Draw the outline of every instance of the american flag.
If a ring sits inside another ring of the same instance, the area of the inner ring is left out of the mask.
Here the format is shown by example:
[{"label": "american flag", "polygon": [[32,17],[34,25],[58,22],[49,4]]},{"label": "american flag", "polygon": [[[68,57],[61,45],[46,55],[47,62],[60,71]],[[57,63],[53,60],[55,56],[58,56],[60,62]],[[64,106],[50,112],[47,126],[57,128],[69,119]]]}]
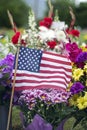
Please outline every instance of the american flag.
[{"label": "american flag", "polygon": [[[19,55],[18,59],[18,63],[16,75],[15,86],[15,90],[21,90],[37,88],[39,89],[44,88],[51,88],[58,89],[60,91],[65,91],[67,86],[70,81],[72,73],[71,71],[72,69],[70,60],[67,57],[60,54],[54,53],[56,52],[45,51],[34,49],[29,48],[25,47],[20,47]],[[14,75],[15,69],[13,69],[13,78],[14,80]]]}]

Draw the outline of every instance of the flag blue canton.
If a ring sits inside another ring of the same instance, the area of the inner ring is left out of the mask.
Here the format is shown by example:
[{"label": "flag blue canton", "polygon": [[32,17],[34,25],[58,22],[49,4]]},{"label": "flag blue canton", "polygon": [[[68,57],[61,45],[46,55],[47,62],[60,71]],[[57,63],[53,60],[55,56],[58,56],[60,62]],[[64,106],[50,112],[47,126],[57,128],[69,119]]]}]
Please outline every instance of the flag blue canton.
[{"label": "flag blue canton", "polygon": [[40,68],[40,66],[42,55],[42,51],[40,50],[33,49],[22,47],[20,47],[20,49],[18,61],[18,69],[21,70],[25,70],[33,72],[39,72]]}]

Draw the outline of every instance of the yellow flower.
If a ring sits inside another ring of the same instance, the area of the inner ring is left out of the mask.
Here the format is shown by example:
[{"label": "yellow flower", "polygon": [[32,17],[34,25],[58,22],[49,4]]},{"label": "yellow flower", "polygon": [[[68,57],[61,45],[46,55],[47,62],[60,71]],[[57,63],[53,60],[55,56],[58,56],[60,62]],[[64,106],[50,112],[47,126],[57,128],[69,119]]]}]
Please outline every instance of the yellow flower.
[{"label": "yellow flower", "polygon": [[85,35],[83,36],[84,40],[87,40],[87,35]]},{"label": "yellow flower", "polygon": [[81,48],[83,52],[87,52],[87,48],[86,45],[82,45]]},{"label": "yellow flower", "polygon": [[78,95],[76,94],[72,96],[69,100],[70,105],[78,106],[77,105],[77,103]]},{"label": "yellow flower", "polygon": [[87,78],[86,80],[86,83],[85,84],[87,88]]},{"label": "yellow flower", "polygon": [[77,66],[75,65],[73,65],[72,70],[73,72],[76,68],[77,70]]},{"label": "yellow flower", "polygon": [[67,88],[67,91],[70,91],[70,89],[73,84],[74,83],[70,82]]},{"label": "yellow flower", "polygon": [[79,109],[83,109],[87,107],[87,92],[84,93],[86,94],[82,97],[79,97],[77,100],[77,105]]},{"label": "yellow flower", "polygon": [[80,110],[84,109],[85,108],[84,103],[85,102],[84,97],[79,97],[77,100],[77,105]]},{"label": "yellow flower", "polygon": [[86,65],[84,66],[84,70],[87,74],[87,62]]},{"label": "yellow flower", "polygon": [[83,70],[79,68],[77,70],[76,68],[73,72],[73,77],[75,81],[79,80],[79,79],[83,74]]},{"label": "yellow flower", "polygon": [[87,92],[85,92],[84,99],[87,100]]}]

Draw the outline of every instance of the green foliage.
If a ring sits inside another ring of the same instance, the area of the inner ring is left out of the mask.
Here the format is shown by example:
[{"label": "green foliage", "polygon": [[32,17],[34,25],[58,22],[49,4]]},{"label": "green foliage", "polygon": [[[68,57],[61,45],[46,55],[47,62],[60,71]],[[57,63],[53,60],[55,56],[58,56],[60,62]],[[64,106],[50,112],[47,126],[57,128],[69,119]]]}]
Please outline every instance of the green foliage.
[{"label": "green foliage", "polygon": [[[71,17],[69,11],[69,9],[70,5],[73,9],[74,11],[75,6],[74,2],[70,0],[54,0],[52,3],[52,4],[54,8],[54,13],[57,9],[58,10],[59,20],[61,21],[65,21],[67,25],[68,24],[69,25],[71,21]],[[53,15],[54,15],[54,14],[53,13]]]},{"label": "green foliage", "polygon": [[82,28],[86,28],[87,26],[87,21],[85,20],[87,17],[87,2],[82,3],[81,2],[79,6],[75,5],[75,0],[53,0],[52,5],[53,3],[54,11],[55,13],[55,10],[58,10],[59,20],[67,22],[65,23],[69,25],[70,25],[72,18],[71,20],[71,16],[69,10],[69,6],[71,6],[76,17],[75,27],[76,26],[80,26]]},{"label": "green foliage", "polygon": [[4,0],[0,0],[0,27],[11,27],[7,13],[7,11],[8,9],[11,13],[13,17],[15,24],[16,22],[17,27],[23,26],[26,25],[26,24],[28,20],[27,17],[28,19],[28,12],[29,8],[25,3],[23,0],[6,0],[8,1]]},{"label": "green foliage", "polygon": [[12,110],[12,130],[23,130],[22,125],[20,119],[20,111],[17,106],[15,107],[13,107]]},{"label": "green foliage", "polygon": [[45,121],[50,123],[53,127],[53,130],[58,127],[58,125],[61,121],[65,119],[68,120],[72,115],[74,111],[72,107],[67,107],[67,104],[65,103],[60,103],[53,105],[51,105],[47,106],[44,102],[39,100],[38,98],[37,101],[37,105],[35,105],[35,109],[29,110],[26,104],[24,102],[23,105],[21,108],[22,111],[24,116],[25,121],[24,124],[26,126],[32,122],[32,120],[36,114],[40,115]]},{"label": "green foliage", "polygon": [[79,3],[81,4],[77,7],[76,8],[76,15],[77,21],[76,19],[76,24],[83,28],[86,28],[87,26],[87,19],[86,21],[87,15],[87,2],[83,3]]},{"label": "green foliage", "polygon": [[[18,107],[16,106],[17,107],[13,107],[12,112],[12,127],[13,125],[12,130],[23,130],[23,127],[20,120],[20,111]],[[64,130],[72,130],[70,129],[75,130],[86,130],[87,128],[86,126],[86,129],[82,127],[81,123],[74,128],[72,128],[74,123],[75,123],[75,118],[70,118],[70,119],[66,121],[64,128]],[[67,111],[63,111],[66,113],[67,115]],[[84,125],[87,124],[86,122]],[[66,108],[66,110],[67,110],[67,109]]]},{"label": "green foliage", "polygon": [[83,126],[84,130],[86,130],[87,128],[87,122],[86,124],[87,116],[87,109],[81,110],[77,109],[75,113],[73,113],[73,117],[77,120],[74,122],[73,128],[77,126],[79,124],[81,124]]}]

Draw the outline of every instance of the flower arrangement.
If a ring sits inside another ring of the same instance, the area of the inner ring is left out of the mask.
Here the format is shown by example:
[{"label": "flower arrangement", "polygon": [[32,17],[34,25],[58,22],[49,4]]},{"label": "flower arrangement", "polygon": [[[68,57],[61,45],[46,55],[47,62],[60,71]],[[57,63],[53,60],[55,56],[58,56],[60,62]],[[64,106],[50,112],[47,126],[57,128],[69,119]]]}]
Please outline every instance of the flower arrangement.
[{"label": "flower arrangement", "polygon": [[[81,46],[77,43],[80,43],[75,39],[79,37],[80,33],[79,31],[73,28],[70,28],[67,32],[70,36],[70,40],[65,46],[67,47],[65,47],[67,52],[68,52],[69,59],[71,60],[72,64],[72,78],[70,83],[67,89],[70,93],[71,91],[71,96],[69,98],[69,105],[73,107],[73,112],[71,113],[73,117],[74,116],[76,120],[73,127],[74,127],[79,123],[81,123],[84,128],[86,129],[87,127],[86,122],[87,118],[86,114],[87,110],[87,98],[86,100],[87,94],[87,87],[86,89],[87,85],[87,46],[86,44],[82,44]],[[75,23],[75,18],[72,13],[73,20]]]},{"label": "flower arrangement", "polygon": [[[75,41],[73,42],[72,43],[72,38],[76,39],[77,38],[79,37],[80,33],[78,30],[74,29],[73,30],[73,26],[75,21],[74,20],[72,10],[71,13],[72,17],[73,21],[74,21],[69,28],[65,25],[65,22],[61,22],[58,18],[57,14],[56,13],[54,18],[53,20],[52,13],[53,12],[49,13],[49,17],[45,17],[44,19],[39,22],[39,26],[37,30],[37,23],[36,25],[34,14],[32,10],[30,10],[29,15],[29,29],[28,29],[22,34],[18,31],[16,29],[15,34],[12,38],[12,40],[13,44],[18,45],[25,46],[33,48],[38,48],[44,50],[54,51],[58,53],[63,55],[67,55],[72,62],[73,72],[72,80],[67,91],[58,91],[54,89],[35,89],[22,91],[22,92],[19,99],[19,104],[20,108],[23,113],[22,118],[23,125],[25,130],[33,130],[36,128],[39,130],[54,130],[59,129],[58,124],[60,127],[60,122],[67,119],[75,113],[77,109],[72,109],[74,108],[72,105],[78,106],[78,103],[73,104],[74,100],[73,101],[74,97],[76,97],[80,96],[80,93],[83,97],[84,90],[87,83],[85,82],[84,78],[86,79],[87,78],[86,71],[87,66],[86,64],[87,56],[86,52],[82,52],[82,49],[78,47],[78,46]],[[80,57],[84,57],[82,61]],[[81,82],[78,82],[80,78]],[[59,128],[62,130],[63,128],[64,127]]]},{"label": "flower arrangement", "polygon": [[75,112],[73,116],[77,119],[75,125],[77,125],[80,121],[86,128],[85,124],[86,126],[86,122],[85,122],[87,118],[86,114],[87,110],[87,47],[86,45],[84,46],[79,47],[75,42],[74,43],[70,43],[66,44],[66,50],[68,51],[70,59],[71,59],[72,63],[72,78],[70,83],[68,89],[71,93],[71,96],[69,100],[69,104],[72,106],[74,106],[73,109],[75,109]]},{"label": "flower arrangement", "polygon": [[64,53],[65,47],[65,45],[68,41],[69,40],[66,34],[66,30],[67,26],[64,21],[60,21],[57,17],[57,13],[56,12],[55,16],[53,20],[52,16],[46,17],[42,20],[39,22],[39,26],[37,30],[37,25],[35,20],[34,13],[31,9],[29,12],[29,21],[28,26],[29,24],[29,29],[27,29],[22,35],[18,30],[12,38],[12,43],[16,45],[18,45],[19,38],[21,35],[21,45],[27,46],[33,48],[37,48],[46,50],[57,51],[55,52],[62,54],[60,53]]},{"label": "flower arrangement", "polygon": [[[62,126],[60,125],[63,120],[65,122],[69,116],[72,110],[72,107],[67,107],[68,105],[68,100],[71,94],[71,92],[63,91],[59,91],[55,89],[50,89],[46,88],[48,89],[36,89],[26,90],[22,91],[18,102],[23,115],[21,115],[21,117],[24,127],[25,130],[33,130],[36,128],[39,130],[43,130],[47,129],[52,130],[60,129],[62,130],[63,128],[63,123],[62,125]],[[33,11],[30,10],[29,17],[29,29],[28,29],[22,34],[18,31],[16,31],[14,37],[13,35],[12,40],[13,44],[18,45],[29,47],[34,48],[38,48],[44,50],[54,51],[58,53],[58,54],[67,55],[67,53],[65,49],[66,43],[69,42],[69,37],[67,37],[66,27],[65,22],[62,22],[58,20],[57,15],[55,15],[54,20],[50,14],[50,17],[46,17],[42,20],[39,22],[39,26],[37,30],[36,25],[34,14]],[[21,36],[21,40],[20,38]]]},{"label": "flower arrangement", "polygon": [[52,17],[46,17],[41,21],[39,23],[39,31],[40,29],[39,34],[40,42],[41,42],[43,46],[44,43],[44,48],[48,49],[49,50],[56,51],[58,53],[63,53],[63,52],[65,48],[64,48],[66,43],[68,42],[68,38],[67,38],[65,30],[66,30],[67,25],[64,24],[66,23],[58,20],[56,15],[58,14],[56,12],[55,18],[54,16],[54,21]]}]

